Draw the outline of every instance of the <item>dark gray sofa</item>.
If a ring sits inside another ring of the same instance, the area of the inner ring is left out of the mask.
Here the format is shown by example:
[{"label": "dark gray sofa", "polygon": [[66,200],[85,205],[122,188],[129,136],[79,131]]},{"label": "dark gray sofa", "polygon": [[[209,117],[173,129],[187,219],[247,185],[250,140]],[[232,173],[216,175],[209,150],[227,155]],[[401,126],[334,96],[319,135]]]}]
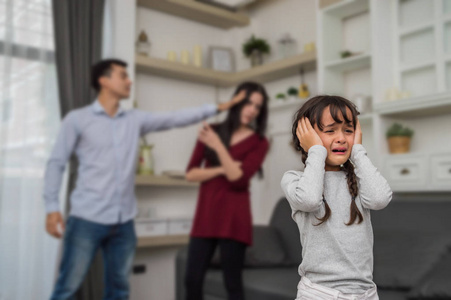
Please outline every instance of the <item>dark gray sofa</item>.
[{"label": "dark gray sofa", "polygon": [[[384,210],[372,212],[372,220],[375,238],[374,253],[374,281],[378,284],[380,300],[431,299],[451,299],[451,194],[425,194],[421,195],[395,195],[389,206]],[[300,279],[297,268],[301,260],[301,249],[298,229],[291,217],[291,211],[286,199],[281,199],[274,210],[269,226],[254,226],[254,245],[248,248],[246,256],[246,265],[243,275],[246,300],[293,300],[296,296],[296,287]],[[212,266],[208,271],[205,281],[205,300],[227,300],[220,268]],[[177,300],[184,300],[184,289],[183,282],[187,252],[186,246],[178,252],[176,260],[176,292]]]}]

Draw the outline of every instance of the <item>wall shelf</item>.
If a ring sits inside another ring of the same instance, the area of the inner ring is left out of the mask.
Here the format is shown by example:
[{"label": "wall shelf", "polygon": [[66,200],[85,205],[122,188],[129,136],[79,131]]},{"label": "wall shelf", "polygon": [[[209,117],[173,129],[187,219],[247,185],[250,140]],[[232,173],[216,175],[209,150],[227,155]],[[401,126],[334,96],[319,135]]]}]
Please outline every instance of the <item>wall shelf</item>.
[{"label": "wall shelf", "polygon": [[326,62],[325,65],[328,69],[336,71],[344,72],[369,67],[371,64],[371,55],[369,54],[361,54],[363,55],[358,55],[342,59]]},{"label": "wall shelf", "polygon": [[292,101],[294,100],[275,100],[278,102],[269,105],[269,110],[272,111],[277,111],[287,109],[293,108],[291,109],[298,109],[304,104],[307,99],[299,99],[299,100]]},{"label": "wall shelf", "polygon": [[421,31],[433,29],[434,27],[434,23],[431,21],[424,23],[413,26],[406,28],[402,28],[399,30],[399,34],[401,37],[404,36],[416,33]]},{"label": "wall shelf", "polygon": [[137,247],[140,248],[164,247],[173,246],[178,246],[187,245],[189,241],[189,235],[165,235],[161,236],[143,237],[138,237],[138,242]]},{"label": "wall shelf", "polygon": [[228,29],[234,27],[241,27],[249,25],[250,21],[248,16],[246,14],[239,12],[233,12],[210,5],[192,0],[137,0],[137,5],[143,7],[159,11],[184,18],[194,21],[225,29]]},{"label": "wall shelf", "polygon": [[429,96],[419,97],[380,103],[374,105],[374,110],[383,116],[398,117],[402,118],[417,117],[430,116],[451,113],[451,93],[443,93]]},{"label": "wall shelf", "polygon": [[316,67],[316,52],[308,52],[284,59],[272,62],[246,70],[233,73],[221,72],[204,68],[200,68],[190,65],[186,65],[176,62],[172,62],[162,59],[154,58],[141,55],[136,55],[135,62],[137,71],[143,73],[166,77],[198,83],[210,84],[222,87],[230,87],[246,80],[251,80],[263,83],[298,74],[301,67],[306,71],[314,70]]},{"label": "wall shelf", "polygon": [[421,62],[413,64],[407,65],[403,65],[400,67],[400,71],[403,73],[411,72],[414,71],[425,68],[434,67],[435,67],[435,62],[433,61],[424,61],[426,62]]},{"label": "wall shelf", "polygon": [[189,182],[183,179],[178,179],[160,175],[159,176],[153,175],[137,175],[135,179],[135,186],[149,186],[182,187],[198,187],[199,183]]},{"label": "wall shelf", "polygon": [[344,18],[359,14],[365,12],[369,10],[369,1],[365,0],[366,1],[359,0],[361,1],[355,0],[344,0],[337,3],[328,6],[322,10],[323,12],[336,17],[340,18]]}]

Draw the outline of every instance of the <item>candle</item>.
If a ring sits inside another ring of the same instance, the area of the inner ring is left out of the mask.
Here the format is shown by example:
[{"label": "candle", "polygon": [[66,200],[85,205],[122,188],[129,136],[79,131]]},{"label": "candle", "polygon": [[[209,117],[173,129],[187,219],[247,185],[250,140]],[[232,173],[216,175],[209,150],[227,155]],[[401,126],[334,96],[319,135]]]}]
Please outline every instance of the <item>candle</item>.
[{"label": "candle", "polygon": [[178,60],[177,59],[176,52],[174,51],[168,51],[167,56],[167,60],[170,61],[174,62]]},{"label": "candle", "polygon": [[194,45],[193,58],[193,64],[197,67],[202,67],[202,47],[200,45],[196,45],[195,47]]},{"label": "candle", "polygon": [[188,65],[190,61],[189,56],[189,51],[185,50],[184,49],[181,53],[181,61],[182,63]]}]

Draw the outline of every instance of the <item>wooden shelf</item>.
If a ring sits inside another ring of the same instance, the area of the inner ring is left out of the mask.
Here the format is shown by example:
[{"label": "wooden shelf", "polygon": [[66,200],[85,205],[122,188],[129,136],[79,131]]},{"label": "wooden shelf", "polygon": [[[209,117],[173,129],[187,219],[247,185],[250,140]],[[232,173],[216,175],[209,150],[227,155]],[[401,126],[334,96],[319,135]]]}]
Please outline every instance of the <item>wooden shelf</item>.
[{"label": "wooden shelf", "polygon": [[136,55],[135,64],[138,72],[193,82],[214,85],[221,87],[230,87],[246,80],[251,80],[263,83],[298,74],[301,67],[306,71],[314,70],[316,67],[316,52],[308,52],[281,60],[269,63],[243,71],[232,73],[215,71],[210,69],[195,67],[191,65],[186,65],[176,62],[172,62],[162,59],[154,58],[141,55]]},{"label": "wooden shelf", "polygon": [[369,67],[371,66],[371,55],[369,54],[361,54],[363,55],[358,55],[342,59],[331,61],[326,63],[325,66],[331,70],[343,72]]},{"label": "wooden shelf", "polygon": [[192,0],[137,0],[137,5],[143,7],[159,11],[209,25],[220,28],[227,29],[234,27],[240,27],[249,25],[250,21],[248,16],[246,14],[238,12],[233,12],[210,5]]},{"label": "wooden shelf", "polygon": [[451,113],[451,93],[442,93],[442,94],[404,99],[380,103],[374,106],[374,110],[383,116],[388,116],[404,118],[430,116]]},{"label": "wooden shelf", "polygon": [[177,179],[166,176],[144,175],[137,175],[135,179],[135,185],[138,186],[159,186],[182,187],[197,187],[200,185],[197,183],[189,182],[183,179]]},{"label": "wooden shelf", "polygon": [[189,241],[189,235],[162,235],[164,236],[144,237],[138,237],[138,241],[137,248],[141,248],[162,247],[187,245]]}]

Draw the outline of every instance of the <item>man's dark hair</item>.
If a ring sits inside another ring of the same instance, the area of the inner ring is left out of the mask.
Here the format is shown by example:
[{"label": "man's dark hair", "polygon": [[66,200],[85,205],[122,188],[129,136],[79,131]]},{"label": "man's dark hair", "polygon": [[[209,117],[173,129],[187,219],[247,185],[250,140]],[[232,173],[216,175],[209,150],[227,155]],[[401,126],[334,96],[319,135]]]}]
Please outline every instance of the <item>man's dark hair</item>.
[{"label": "man's dark hair", "polygon": [[117,59],[106,59],[98,62],[92,66],[91,71],[91,86],[98,92],[99,92],[101,87],[100,86],[99,81],[100,77],[105,76],[110,76],[112,69],[112,65],[118,65],[123,67],[127,67],[127,63],[121,60]]}]

